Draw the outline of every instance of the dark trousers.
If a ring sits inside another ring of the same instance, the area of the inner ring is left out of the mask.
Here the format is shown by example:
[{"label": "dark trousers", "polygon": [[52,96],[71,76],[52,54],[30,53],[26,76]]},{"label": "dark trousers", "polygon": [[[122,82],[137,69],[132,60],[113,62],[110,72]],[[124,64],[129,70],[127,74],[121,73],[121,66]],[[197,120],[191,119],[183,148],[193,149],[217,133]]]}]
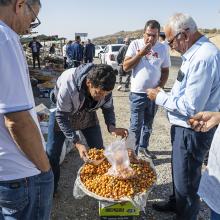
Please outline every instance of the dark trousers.
[{"label": "dark trousers", "polygon": [[37,59],[38,64],[38,68],[40,68],[40,62],[39,53],[38,52],[34,52],[32,53],[33,63],[33,68],[35,68],[35,65]]},{"label": "dark trousers", "polygon": [[[62,131],[55,131],[54,128],[54,124],[51,124],[51,126],[49,126],[48,133],[48,140],[46,148],[46,151],[53,171],[54,177],[54,192],[56,192],[58,187],[58,183],[60,178],[60,158],[62,151],[63,146],[65,139],[65,137]],[[100,127],[101,126],[97,125],[92,127],[86,128],[82,130],[81,131],[85,138],[87,143],[90,148],[94,147],[97,148],[103,148],[103,141]],[[55,114],[53,117],[55,118]]]},{"label": "dark trousers", "polygon": [[73,67],[77,67],[80,66],[81,62],[79,61],[73,61]]},{"label": "dark trousers", "polygon": [[200,200],[197,194],[198,189],[200,181],[202,164],[206,154],[210,147],[216,127],[205,133],[200,132],[196,132],[191,129],[173,125],[171,128],[171,137],[173,149],[172,165],[174,186],[176,203],[177,213],[177,220],[196,220],[200,207]]},{"label": "dark trousers", "polygon": [[67,69],[68,68],[67,57],[64,57],[64,69]]},{"label": "dark trousers", "polygon": [[129,88],[130,81],[131,75],[131,71],[127,72],[124,71],[122,66],[120,66],[119,73],[119,83],[121,86],[123,77],[127,77],[125,81],[125,88]]},{"label": "dark trousers", "polygon": [[93,62],[93,58],[87,58],[89,57],[85,58],[84,57],[84,62],[87,63],[92,63]]}]

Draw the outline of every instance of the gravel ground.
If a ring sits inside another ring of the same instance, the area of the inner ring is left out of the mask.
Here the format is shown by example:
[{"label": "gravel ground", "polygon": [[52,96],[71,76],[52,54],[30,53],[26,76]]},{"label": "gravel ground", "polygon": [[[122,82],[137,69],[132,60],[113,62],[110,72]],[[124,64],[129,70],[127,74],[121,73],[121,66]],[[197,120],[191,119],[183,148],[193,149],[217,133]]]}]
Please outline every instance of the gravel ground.
[{"label": "gravel ground", "polygon": [[[154,211],[151,206],[154,202],[167,200],[172,191],[171,164],[170,165],[171,153],[170,137],[169,133],[170,125],[166,117],[166,113],[163,109],[159,108],[154,123],[154,127],[150,142],[150,150],[154,152],[157,156],[157,158],[154,162],[157,174],[157,183],[148,198],[146,210],[146,214],[142,214],[141,219],[146,219],[150,220],[152,219],[159,220],[172,219],[173,215],[172,213],[166,214]],[[82,164],[77,152],[73,149],[66,157],[61,168],[61,174],[59,190],[58,196],[54,198],[52,216],[52,220],[99,220],[98,211],[98,201],[87,196],[79,200],[75,199],[72,195],[73,186],[77,171]],[[129,126],[129,121],[130,113],[129,111],[128,92],[119,92],[115,89],[113,93],[115,109],[116,114],[117,126],[128,128]],[[176,57],[172,57],[172,66],[170,70],[170,76],[166,87],[171,88],[176,77],[176,74],[180,65],[180,58]],[[103,121],[102,113],[98,112],[104,140],[106,145],[115,140],[107,131]],[[200,220],[204,220],[208,219],[208,209],[203,202],[199,218]]]}]

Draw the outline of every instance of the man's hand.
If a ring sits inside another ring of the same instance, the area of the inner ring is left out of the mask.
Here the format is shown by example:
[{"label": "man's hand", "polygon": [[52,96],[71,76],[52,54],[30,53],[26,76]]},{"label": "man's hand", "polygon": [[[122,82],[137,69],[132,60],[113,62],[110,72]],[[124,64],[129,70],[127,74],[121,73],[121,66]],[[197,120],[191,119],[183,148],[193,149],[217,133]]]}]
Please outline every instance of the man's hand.
[{"label": "man's hand", "polygon": [[188,122],[194,130],[199,131],[206,132],[215,126],[220,123],[220,113],[218,112],[199,112],[188,120]]},{"label": "man's hand", "polygon": [[78,143],[76,143],[75,146],[77,149],[80,155],[80,156],[83,160],[84,161],[86,162],[89,158],[86,147],[85,146],[85,145]]},{"label": "man's hand", "polygon": [[121,136],[122,138],[127,137],[128,137],[128,130],[123,128],[115,128],[115,127],[111,125],[110,127],[109,125],[109,131],[113,136],[118,137],[116,136]]},{"label": "man's hand", "polygon": [[153,44],[149,43],[145,45],[138,53],[138,55],[143,57],[144,56],[146,55],[151,51],[152,45]]},{"label": "man's hand", "polygon": [[156,98],[158,94],[159,93],[161,88],[159,87],[155,88],[149,89],[146,90],[147,96],[149,99],[153,101],[157,99]]}]

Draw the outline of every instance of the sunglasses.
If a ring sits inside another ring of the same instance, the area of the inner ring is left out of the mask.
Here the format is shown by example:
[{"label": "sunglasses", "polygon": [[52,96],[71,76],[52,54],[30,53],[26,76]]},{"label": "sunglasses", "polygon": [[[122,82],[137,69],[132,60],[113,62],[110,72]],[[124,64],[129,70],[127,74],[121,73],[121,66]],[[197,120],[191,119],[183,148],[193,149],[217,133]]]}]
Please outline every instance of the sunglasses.
[{"label": "sunglasses", "polygon": [[41,22],[37,16],[33,9],[30,5],[30,4],[26,2],[27,5],[30,11],[31,11],[35,18],[36,19],[34,20],[38,22],[33,22],[30,24],[30,29],[33,29],[37,27],[41,24]]}]

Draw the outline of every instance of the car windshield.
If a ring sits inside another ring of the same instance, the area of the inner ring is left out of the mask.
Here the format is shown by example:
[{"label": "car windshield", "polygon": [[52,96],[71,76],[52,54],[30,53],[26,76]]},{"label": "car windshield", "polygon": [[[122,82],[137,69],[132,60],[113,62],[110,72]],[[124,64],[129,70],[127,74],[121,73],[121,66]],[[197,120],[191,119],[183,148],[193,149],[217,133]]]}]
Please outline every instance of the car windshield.
[{"label": "car windshield", "polygon": [[112,52],[116,52],[119,51],[120,47],[121,49],[121,45],[115,45],[117,46],[112,46]]}]

